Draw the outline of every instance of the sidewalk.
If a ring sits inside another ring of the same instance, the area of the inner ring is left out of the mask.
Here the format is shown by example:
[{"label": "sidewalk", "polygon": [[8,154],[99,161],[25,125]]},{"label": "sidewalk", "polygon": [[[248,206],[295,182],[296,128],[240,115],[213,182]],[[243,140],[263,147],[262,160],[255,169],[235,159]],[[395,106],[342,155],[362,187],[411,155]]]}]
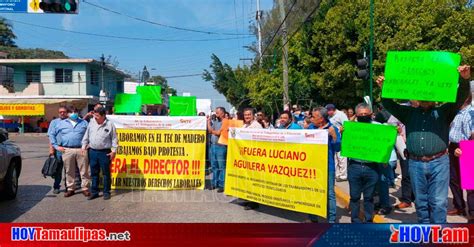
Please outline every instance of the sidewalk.
[{"label": "sidewalk", "polygon": [[[415,207],[413,202],[412,207],[401,210],[393,210],[390,214],[386,215],[374,215],[374,223],[418,223],[417,220]],[[339,223],[350,223],[350,215],[347,209],[349,202],[350,197],[349,194],[349,185],[347,181],[342,182],[336,182],[336,186],[335,189],[338,207],[338,214],[342,214],[338,220]],[[390,201],[391,205],[395,205],[399,203],[398,197],[402,196],[401,195],[401,178],[396,183],[396,189],[390,188]],[[467,223],[467,218],[460,216],[448,216],[447,221],[449,223]],[[453,206],[452,201],[452,195],[449,189],[448,202],[448,210],[452,209]],[[400,169],[398,165],[397,170],[397,174],[400,174]],[[375,202],[377,202],[379,198],[375,197]]]}]

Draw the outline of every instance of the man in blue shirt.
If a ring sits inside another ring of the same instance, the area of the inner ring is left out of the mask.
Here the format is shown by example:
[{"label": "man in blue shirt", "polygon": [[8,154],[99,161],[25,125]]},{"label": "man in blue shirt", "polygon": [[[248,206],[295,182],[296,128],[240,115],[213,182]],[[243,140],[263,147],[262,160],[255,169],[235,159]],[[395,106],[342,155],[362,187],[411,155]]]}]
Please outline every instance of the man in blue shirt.
[{"label": "man in blue shirt", "polygon": [[[66,119],[67,117],[67,108],[64,106],[60,106],[58,110],[58,112],[59,118],[53,119],[51,122],[47,133],[49,138],[51,138],[52,133],[56,130],[56,125],[62,120]],[[62,178],[62,173],[63,166],[62,162],[58,163],[60,164],[58,168],[61,172],[54,178],[53,191],[54,194],[59,194],[60,190],[60,185]],[[61,153],[61,152],[55,150],[51,144],[51,141],[49,144],[50,149],[49,154],[51,156],[55,156],[58,160],[62,160]],[[56,141],[59,143],[61,141],[57,139]]]},{"label": "man in blue shirt", "polygon": [[293,118],[292,114],[288,111],[285,111],[280,114],[280,124],[278,128],[281,129],[302,129],[301,126],[294,122],[293,123]]},{"label": "man in blue shirt", "polygon": [[[334,187],[335,183],[335,162],[334,157],[335,153],[340,151],[341,147],[341,136],[337,128],[336,128],[330,123],[327,109],[323,107],[319,107],[312,110],[312,123],[310,124],[308,129],[328,129],[328,195],[328,223],[335,223],[336,217],[336,199]],[[313,222],[317,222],[317,216],[313,215],[309,215],[310,221]]]},{"label": "man in blue shirt", "polygon": [[88,159],[86,154],[81,151],[83,137],[87,129],[88,124],[86,121],[79,118],[77,108],[73,107],[69,107],[67,111],[68,113],[68,118],[60,121],[56,124],[54,129],[49,137],[51,144],[55,150],[61,152],[64,166],[66,171],[66,192],[64,196],[67,197],[74,195],[75,191],[74,181],[76,174],[75,172],[76,168],[76,163],[80,172],[82,183],[81,185],[83,194],[88,198],[90,194],[88,187],[90,179]]}]

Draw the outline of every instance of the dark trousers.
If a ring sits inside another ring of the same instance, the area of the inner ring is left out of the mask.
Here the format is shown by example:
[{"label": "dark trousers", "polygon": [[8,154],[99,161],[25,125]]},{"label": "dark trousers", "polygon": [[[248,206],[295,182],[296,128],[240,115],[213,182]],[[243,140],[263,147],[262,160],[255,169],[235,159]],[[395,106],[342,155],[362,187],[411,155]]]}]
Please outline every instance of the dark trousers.
[{"label": "dark trousers", "polygon": [[60,184],[62,180],[63,170],[63,164],[61,156],[61,153],[58,151],[56,151],[56,158],[60,160],[62,162],[59,162],[58,169],[60,171],[54,179],[53,189],[60,189]]},{"label": "dark trousers", "polygon": [[110,194],[111,186],[110,163],[110,157],[106,155],[112,151],[110,149],[98,150],[93,149],[89,149],[88,153],[89,155],[89,159],[91,174],[92,181],[91,190],[91,194],[96,195],[99,193],[98,184],[99,186],[99,176],[100,170],[102,170],[104,191],[103,189],[103,194]]},{"label": "dark trousers", "polygon": [[454,208],[460,210],[465,210],[465,206],[466,208],[465,202],[463,198],[463,191],[461,187],[460,166],[459,162],[459,158],[454,155],[454,150],[460,146],[456,143],[450,143],[448,150],[449,151],[450,171],[450,179],[449,186],[453,195],[453,200]]},{"label": "dark trousers", "polygon": [[378,169],[376,164],[362,164],[350,159],[348,167],[348,179],[350,190],[350,198],[351,218],[351,222],[356,223],[360,223],[361,221],[359,217],[361,193],[363,194],[364,204],[364,213],[366,222],[372,222],[374,209],[374,194],[376,185],[379,179]]},{"label": "dark trousers", "polygon": [[401,158],[399,159],[400,163],[402,177],[401,184],[401,197],[398,199],[402,202],[408,203],[409,204],[414,201],[414,195],[412,189],[410,178],[409,171],[408,159],[404,160]]}]

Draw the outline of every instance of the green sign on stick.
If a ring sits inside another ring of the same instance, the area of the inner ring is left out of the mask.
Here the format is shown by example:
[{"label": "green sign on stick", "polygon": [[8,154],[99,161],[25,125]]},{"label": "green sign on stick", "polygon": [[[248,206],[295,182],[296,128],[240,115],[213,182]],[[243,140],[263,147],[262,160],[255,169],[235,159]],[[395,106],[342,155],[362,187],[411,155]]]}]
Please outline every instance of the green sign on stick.
[{"label": "green sign on stick", "polygon": [[457,68],[460,64],[461,56],[455,53],[436,51],[388,51],[385,69],[385,80],[382,92],[382,97],[386,98],[445,102],[455,102],[457,93],[459,75]]},{"label": "green sign on stick", "polygon": [[117,94],[115,98],[114,107],[114,113],[134,113],[141,112],[142,99],[141,95],[135,94]]},{"label": "green sign on stick", "polygon": [[377,163],[388,163],[390,156],[395,144],[397,134],[397,130],[395,126],[387,125],[364,123],[346,121],[343,126],[344,128],[341,145],[342,145],[341,156],[347,157],[360,160],[376,162]]},{"label": "green sign on stick", "polygon": [[142,96],[142,104],[162,104],[161,87],[162,86],[139,86],[135,88],[137,93],[138,94]]},{"label": "green sign on stick", "polygon": [[196,111],[196,97],[194,96],[171,96],[169,100],[170,104],[170,116],[195,116],[197,115]]}]

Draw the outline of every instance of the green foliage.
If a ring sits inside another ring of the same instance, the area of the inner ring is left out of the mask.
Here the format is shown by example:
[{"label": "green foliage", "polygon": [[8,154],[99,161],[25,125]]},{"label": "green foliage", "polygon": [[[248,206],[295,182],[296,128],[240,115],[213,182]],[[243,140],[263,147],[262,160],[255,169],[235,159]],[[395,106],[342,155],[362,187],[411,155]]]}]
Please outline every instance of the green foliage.
[{"label": "green foliage", "polygon": [[4,19],[0,17],[0,46],[16,47],[14,40],[16,37],[12,30],[12,26]]},{"label": "green foliage", "polygon": [[15,47],[0,46],[0,51],[8,53],[8,58],[13,59],[53,59],[68,58],[63,52],[59,51],[47,50],[38,48],[32,49],[23,49]]},{"label": "green foliage", "polygon": [[[370,0],[321,0],[320,7],[309,22],[304,24],[289,42],[289,91],[292,104],[299,103],[307,108],[316,104],[335,103],[339,108],[353,106],[362,101],[363,97],[368,94],[369,83],[356,78],[356,59],[363,57],[364,50],[369,55],[370,17]],[[415,1],[411,0],[375,0],[375,10],[374,29],[375,33],[374,58],[374,79],[384,71],[386,53],[391,50],[439,50],[460,53],[463,58],[463,63],[474,65],[474,11],[472,1],[460,0]],[[212,74],[205,70],[204,79],[213,82],[215,88],[227,98],[229,102],[235,105],[246,99],[251,106],[267,109],[269,104],[282,108],[282,84],[281,39],[280,33],[270,45],[270,39],[280,23],[278,4],[265,16],[263,27],[263,47],[269,46],[265,55],[271,54],[276,50],[274,56],[265,56],[260,67],[256,58],[254,66],[233,69],[213,55]],[[317,0],[298,1],[288,24],[290,36],[316,4]],[[293,1],[288,1],[285,4],[287,10]],[[375,87],[374,92],[378,94],[379,90]],[[237,77],[237,71],[243,75]],[[312,5],[305,5],[309,1]]]}]

